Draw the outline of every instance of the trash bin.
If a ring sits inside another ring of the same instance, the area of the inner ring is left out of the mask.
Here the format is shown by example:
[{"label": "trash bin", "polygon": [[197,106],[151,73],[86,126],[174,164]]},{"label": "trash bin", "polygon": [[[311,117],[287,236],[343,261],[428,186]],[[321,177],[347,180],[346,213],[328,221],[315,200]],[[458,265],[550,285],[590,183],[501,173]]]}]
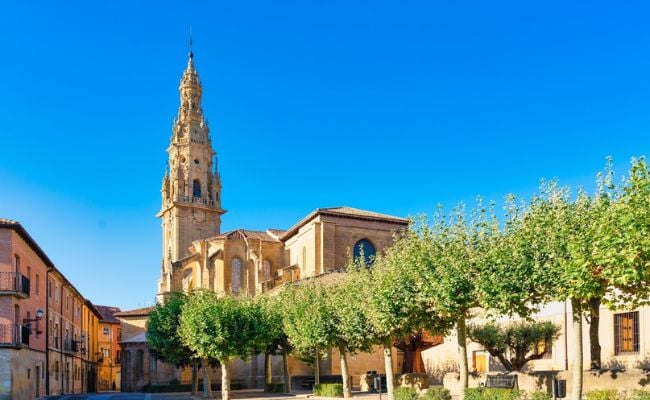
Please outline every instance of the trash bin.
[{"label": "trash bin", "polygon": [[566,380],[562,379],[555,379],[555,397],[558,398],[565,398],[566,396]]}]

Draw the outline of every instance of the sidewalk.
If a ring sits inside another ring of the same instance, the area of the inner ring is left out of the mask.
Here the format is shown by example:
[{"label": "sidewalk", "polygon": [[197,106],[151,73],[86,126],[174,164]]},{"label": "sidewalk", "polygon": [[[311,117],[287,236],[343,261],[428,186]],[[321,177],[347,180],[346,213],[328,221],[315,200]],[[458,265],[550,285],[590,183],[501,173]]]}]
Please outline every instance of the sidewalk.
[{"label": "sidewalk", "polygon": [[[289,394],[283,393],[269,393],[265,392],[261,389],[246,389],[244,390],[231,391],[231,396],[233,400],[241,399],[256,400],[254,399],[267,400],[300,399],[311,399],[316,400],[325,399],[330,400],[334,398],[315,396],[311,391],[298,391]],[[373,400],[378,400],[380,395],[376,393],[360,392],[353,392],[352,394],[354,399]],[[200,395],[192,396],[193,399],[200,400],[204,400],[207,398]],[[214,398],[221,398],[220,391],[213,391]],[[382,400],[387,398],[386,394],[382,393]]]}]

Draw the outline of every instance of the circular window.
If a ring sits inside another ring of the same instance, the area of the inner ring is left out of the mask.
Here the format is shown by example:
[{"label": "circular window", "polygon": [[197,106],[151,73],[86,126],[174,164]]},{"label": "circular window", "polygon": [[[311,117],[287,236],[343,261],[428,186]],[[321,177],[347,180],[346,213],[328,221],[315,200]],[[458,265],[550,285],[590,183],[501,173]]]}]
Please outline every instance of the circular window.
[{"label": "circular window", "polygon": [[194,159],[194,163],[198,165],[199,163],[199,159]]}]

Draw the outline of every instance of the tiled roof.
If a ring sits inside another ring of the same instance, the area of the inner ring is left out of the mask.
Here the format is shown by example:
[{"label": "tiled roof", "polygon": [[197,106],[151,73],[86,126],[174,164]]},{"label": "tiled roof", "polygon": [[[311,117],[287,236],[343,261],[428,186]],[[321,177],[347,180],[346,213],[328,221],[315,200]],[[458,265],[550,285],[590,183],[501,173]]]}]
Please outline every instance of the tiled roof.
[{"label": "tiled roof", "polygon": [[221,239],[239,239],[237,238],[255,239],[265,241],[278,241],[278,239],[274,237],[267,232],[261,231],[257,231],[242,229],[238,229],[215,236],[214,238]]},{"label": "tiled roof", "polygon": [[298,229],[314,218],[318,215],[326,215],[360,219],[364,220],[388,222],[406,226],[408,223],[408,219],[394,216],[345,206],[338,207],[318,208],[312,212],[288,230],[280,239],[284,240],[296,233]]},{"label": "tiled roof", "polygon": [[107,306],[95,305],[95,307],[99,312],[101,316],[101,322],[112,323],[120,323],[120,321],[116,318],[114,316],[115,313],[119,313],[121,310],[117,307]]},{"label": "tiled roof", "polygon": [[286,230],[274,229],[267,229],[267,232],[273,237],[277,239],[278,239],[283,236],[286,232]]},{"label": "tiled roof", "polygon": [[127,317],[142,316],[146,316],[150,313],[155,309],[155,306],[149,306],[151,307],[147,307],[129,310],[119,312],[112,314],[116,317]]},{"label": "tiled roof", "polygon": [[146,333],[141,333],[122,340],[120,343],[145,343],[147,342],[146,337]]},{"label": "tiled roof", "polygon": [[47,266],[56,269],[53,263],[46,254],[21,224],[17,221],[9,219],[4,218],[0,218],[0,228],[6,228],[13,229],[19,236],[23,238],[32,249],[42,260]]}]

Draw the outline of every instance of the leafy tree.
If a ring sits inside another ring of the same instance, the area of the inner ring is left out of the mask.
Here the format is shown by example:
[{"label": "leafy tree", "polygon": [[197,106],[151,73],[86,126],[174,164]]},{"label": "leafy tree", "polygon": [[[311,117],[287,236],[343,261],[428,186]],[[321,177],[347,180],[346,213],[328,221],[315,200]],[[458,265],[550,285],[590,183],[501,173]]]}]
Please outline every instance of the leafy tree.
[{"label": "leafy tree", "polygon": [[[412,223],[407,231],[398,233],[393,244],[377,257],[365,280],[366,284],[358,286],[364,288],[366,300],[360,305],[372,324],[372,341],[383,346],[388,396],[392,398],[394,387],[394,373],[392,365],[392,345],[397,339],[419,332],[423,327],[433,333],[445,333],[451,328],[451,319],[442,318],[434,308],[430,307],[430,302],[422,302],[419,295],[421,288],[421,272],[431,261],[431,250],[429,240],[431,232],[423,218],[417,223]],[[359,269],[357,273],[363,273],[364,269]]]},{"label": "leafy tree", "polygon": [[314,376],[316,385],[320,383],[319,353],[321,349],[328,348],[332,342],[331,333],[332,311],[328,303],[326,289],[313,281],[305,281],[288,286],[282,293],[284,331],[291,345],[296,353],[306,355],[314,352]]},{"label": "leafy tree", "polygon": [[431,227],[426,230],[427,261],[416,263],[419,290],[417,291],[418,301],[425,304],[441,318],[454,321],[457,332],[461,386],[467,389],[469,376],[467,356],[467,322],[473,308],[484,308],[491,314],[527,317],[536,310],[536,300],[547,297],[544,284],[545,274],[536,272],[528,265],[518,248],[518,238],[513,234],[521,230],[520,209],[512,197],[506,200],[506,217],[503,229],[494,212],[494,205],[485,208],[480,200],[476,208],[471,211],[469,221],[462,205],[456,208],[451,217],[447,217],[440,208]]},{"label": "leafy tree", "polygon": [[[643,303],[648,296],[650,243],[648,236],[650,232],[650,182],[648,168],[644,159],[634,161],[628,177],[620,188],[615,188],[609,176],[600,180],[598,192],[593,197],[581,190],[573,200],[568,190],[552,184],[543,187],[540,195],[535,197],[523,218],[523,231],[528,233],[527,245],[528,263],[535,268],[543,268],[552,272],[554,287],[549,288],[549,293],[557,301],[571,301],[574,338],[573,347],[577,353],[573,363],[573,398],[579,400],[582,394],[583,362],[582,319],[589,316],[592,327],[596,327],[600,304],[603,303],[611,307],[630,307]],[[592,329],[591,333],[592,349],[592,359],[598,366],[600,358],[597,331]]]},{"label": "leafy tree", "polygon": [[370,351],[374,343],[373,338],[373,331],[371,322],[361,306],[365,301],[365,294],[363,288],[367,281],[368,275],[365,271],[365,265],[356,266],[351,265],[347,274],[333,274],[327,277],[327,298],[332,318],[329,325],[330,331],[328,336],[332,339],[331,345],[337,348],[340,354],[341,372],[343,380],[343,394],[346,399],[352,396],[347,357],[347,353],[366,352]]},{"label": "leafy tree", "polygon": [[182,292],[171,293],[173,294],[163,303],[157,304],[155,309],[148,316],[146,337],[148,346],[156,355],[161,360],[177,367],[192,366],[192,392],[195,393],[198,381],[197,369],[200,361],[192,350],[183,343],[179,335],[178,330],[180,323],[181,309],[187,298]]},{"label": "leafy tree", "polygon": [[196,291],[190,295],[187,301],[182,307],[181,322],[179,331],[183,342],[203,360],[211,358],[218,359],[222,367],[222,400],[230,400],[230,365],[235,358],[247,359],[251,355],[268,346],[268,332],[270,328],[262,309],[258,304],[247,298],[227,296],[219,296],[215,293],[210,291]]},{"label": "leafy tree", "polygon": [[521,321],[503,325],[491,321],[482,325],[470,325],[468,335],[472,341],[479,343],[509,371],[520,371],[528,361],[544,358],[543,357],[560,332],[560,327],[548,321],[534,322]]},{"label": "leafy tree", "polygon": [[271,366],[271,355],[281,354],[283,359],[283,373],[285,385],[285,392],[291,393],[291,383],[288,362],[288,356],[292,349],[291,345],[287,336],[284,331],[283,320],[283,311],[282,296],[278,295],[266,295],[258,297],[258,301],[268,322],[269,330],[268,332],[270,343],[265,350],[265,382],[268,390],[272,382],[271,379],[272,375]]}]

